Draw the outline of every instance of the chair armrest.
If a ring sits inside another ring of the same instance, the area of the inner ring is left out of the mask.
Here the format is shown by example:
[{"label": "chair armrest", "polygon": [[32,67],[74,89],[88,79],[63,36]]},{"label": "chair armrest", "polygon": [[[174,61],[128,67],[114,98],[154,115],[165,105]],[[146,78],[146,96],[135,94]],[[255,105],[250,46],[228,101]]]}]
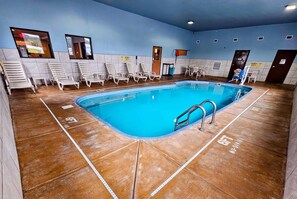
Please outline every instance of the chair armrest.
[{"label": "chair armrest", "polygon": [[68,78],[69,79],[73,81],[74,81],[74,78],[71,76],[67,76]]},{"label": "chair armrest", "polygon": [[137,75],[142,76],[142,72],[137,71],[137,72],[134,73],[137,74]]}]

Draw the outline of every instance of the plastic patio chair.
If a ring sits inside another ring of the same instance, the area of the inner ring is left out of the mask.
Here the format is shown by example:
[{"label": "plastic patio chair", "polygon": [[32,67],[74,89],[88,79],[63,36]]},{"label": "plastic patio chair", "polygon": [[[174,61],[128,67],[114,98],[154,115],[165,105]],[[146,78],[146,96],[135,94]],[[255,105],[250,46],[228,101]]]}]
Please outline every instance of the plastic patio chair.
[{"label": "plastic patio chair", "polygon": [[3,66],[5,78],[5,81],[9,95],[11,95],[11,91],[12,89],[16,89],[31,88],[35,94],[35,89],[31,82],[29,78],[27,78],[23,67],[20,61],[3,61]]},{"label": "plastic patio chair", "polygon": [[252,71],[250,75],[248,77],[248,82],[249,84],[251,80],[252,81],[255,83],[256,82],[259,71],[257,69],[256,71]]},{"label": "plastic patio chair", "polygon": [[108,79],[113,79],[114,82],[117,86],[120,80],[121,81],[126,81],[127,85],[129,81],[129,78],[125,77],[126,76],[122,73],[117,73],[117,72],[113,64],[107,63],[106,63],[104,64],[107,72],[107,79],[110,80]]},{"label": "plastic patio chair", "polygon": [[64,86],[73,85],[78,88],[79,88],[79,82],[76,81],[75,82],[73,77],[70,77],[66,75],[65,70],[61,63],[48,63],[48,65],[53,76],[53,81],[56,82],[60,90],[63,90]]},{"label": "plastic patio chair", "polygon": [[150,80],[154,80],[156,78],[158,80],[162,79],[161,78],[161,75],[158,75],[154,72],[152,72],[148,71],[143,63],[140,63],[140,67],[142,71],[142,74],[145,76],[149,77]]},{"label": "plastic patio chair", "polygon": [[127,67],[128,74],[128,78],[132,78],[131,77],[133,78],[135,82],[137,82],[141,79],[144,81],[148,80],[147,79],[147,77],[142,75],[141,73],[137,72],[136,73],[133,67],[130,63],[125,63],[126,69]]},{"label": "plastic patio chair", "polygon": [[89,66],[89,63],[85,62],[78,62],[78,65],[81,76],[81,80],[85,81],[87,86],[90,88],[92,83],[100,83],[103,87],[104,83],[104,80],[100,78],[101,74],[91,73]]}]

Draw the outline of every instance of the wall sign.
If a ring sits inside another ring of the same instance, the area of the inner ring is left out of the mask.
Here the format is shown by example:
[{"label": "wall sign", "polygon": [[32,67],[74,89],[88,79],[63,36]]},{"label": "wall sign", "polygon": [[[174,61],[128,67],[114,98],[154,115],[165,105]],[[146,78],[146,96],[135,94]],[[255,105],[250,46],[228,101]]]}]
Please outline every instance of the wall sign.
[{"label": "wall sign", "polygon": [[263,65],[263,63],[257,62],[253,62],[252,64],[251,62],[251,67],[262,67]]},{"label": "wall sign", "polygon": [[286,63],[286,59],[281,59],[279,63],[280,64],[284,65]]},{"label": "wall sign", "polygon": [[131,60],[129,56],[121,56],[121,61],[124,62],[130,62]]}]

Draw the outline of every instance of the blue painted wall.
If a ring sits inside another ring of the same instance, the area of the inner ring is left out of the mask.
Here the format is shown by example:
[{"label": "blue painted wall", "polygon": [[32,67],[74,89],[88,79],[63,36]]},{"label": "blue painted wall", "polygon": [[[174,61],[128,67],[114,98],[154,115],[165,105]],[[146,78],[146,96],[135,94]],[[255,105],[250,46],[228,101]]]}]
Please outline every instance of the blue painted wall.
[{"label": "blue painted wall", "polygon": [[[282,49],[292,50],[291,49],[297,50],[297,23],[289,23],[285,24],[269,25],[229,29],[225,29],[209,31],[196,32],[193,39],[192,44],[191,58],[209,59],[218,60],[233,60],[234,50],[251,50],[248,61],[259,61],[272,62],[276,54],[277,50]],[[285,35],[294,35],[293,40],[285,40]],[[257,41],[258,36],[264,36],[264,41]],[[238,42],[233,42],[233,38],[239,38]],[[219,39],[218,43],[213,43],[213,39]],[[200,40],[200,44],[195,43],[196,40]]]},{"label": "blue painted wall", "polygon": [[[244,49],[251,50],[249,61],[272,61],[278,49],[297,49],[297,23],[282,24],[218,30],[192,33],[192,32],[124,11],[89,0],[14,0],[8,1],[4,0],[0,0],[0,34],[1,38],[0,43],[0,48],[15,48],[15,46],[9,27],[16,27],[49,31],[51,38],[54,51],[67,51],[65,38],[64,34],[70,34],[88,36],[92,37],[93,49],[95,53],[110,54],[135,55],[151,56],[152,46],[157,45],[163,47],[163,57],[174,57],[174,49],[190,49],[190,57],[193,58],[222,60],[232,60],[234,51]],[[284,37],[289,34],[294,34],[293,40],[285,40]],[[264,36],[264,41],[258,42],[257,36]],[[231,42],[234,37],[240,38],[237,43]],[[220,39],[217,44],[213,44],[213,39]],[[198,45],[194,43],[198,39],[202,42]]]},{"label": "blue painted wall", "polygon": [[0,44],[0,48],[15,48],[15,46],[9,27],[16,27],[49,31],[54,51],[67,51],[65,38],[65,34],[70,34],[88,36],[92,37],[93,49],[95,53],[110,54],[137,55],[151,56],[153,45],[163,46],[163,57],[173,57],[173,53],[174,49],[190,49],[193,37],[193,33],[189,31],[124,11],[89,0],[14,0],[8,1],[4,0],[0,0],[0,33],[1,37]]}]

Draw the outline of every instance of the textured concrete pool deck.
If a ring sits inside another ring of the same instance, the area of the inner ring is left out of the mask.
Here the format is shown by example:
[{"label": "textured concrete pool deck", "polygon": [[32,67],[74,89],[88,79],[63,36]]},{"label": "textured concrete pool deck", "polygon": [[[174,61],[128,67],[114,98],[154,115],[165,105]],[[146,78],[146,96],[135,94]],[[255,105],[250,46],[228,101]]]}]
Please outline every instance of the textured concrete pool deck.
[{"label": "textured concrete pool deck", "polygon": [[[286,159],[292,101],[292,90],[280,85],[271,85],[262,83],[250,84],[254,89],[249,95],[217,114],[215,125],[206,124],[204,132],[199,131],[197,124],[171,136],[154,140],[139,140],[126,137],[116,132],[76,105],[73,101],[76,97],[86,94],[111,90],[156,85],[162,85],[185,79],[181,76],[173,79],[157,81],[123,84],[116,86],[111,82],[106,82],[106,86],[94,85],[90,88],[83,86],[78,90],[74,87],[68,87],[63,91],[58,90],[58,86],[40,87],[36,95],[29,90],[14,91],[10,98],[10,103],[14,126],[15,136],[19,158],[23,191],[25,198],[112,198],[110,194],[74,145],[66,135],[50,113],[40,100],[42,99],[82,150],[104,179],[118,198],[251,198],[282,198],[284,186]],[[173,179],[152,197],[151,193],[178,169],[239,114],[242,114],[228,127],[200,154]],[[66,117],[75,117],[78,121],[72,124],[66,121]],[[226,81],[224,79],[208,77],[204,80]],[[74,108],[63,110],[61,106],[72,104]]]}]

